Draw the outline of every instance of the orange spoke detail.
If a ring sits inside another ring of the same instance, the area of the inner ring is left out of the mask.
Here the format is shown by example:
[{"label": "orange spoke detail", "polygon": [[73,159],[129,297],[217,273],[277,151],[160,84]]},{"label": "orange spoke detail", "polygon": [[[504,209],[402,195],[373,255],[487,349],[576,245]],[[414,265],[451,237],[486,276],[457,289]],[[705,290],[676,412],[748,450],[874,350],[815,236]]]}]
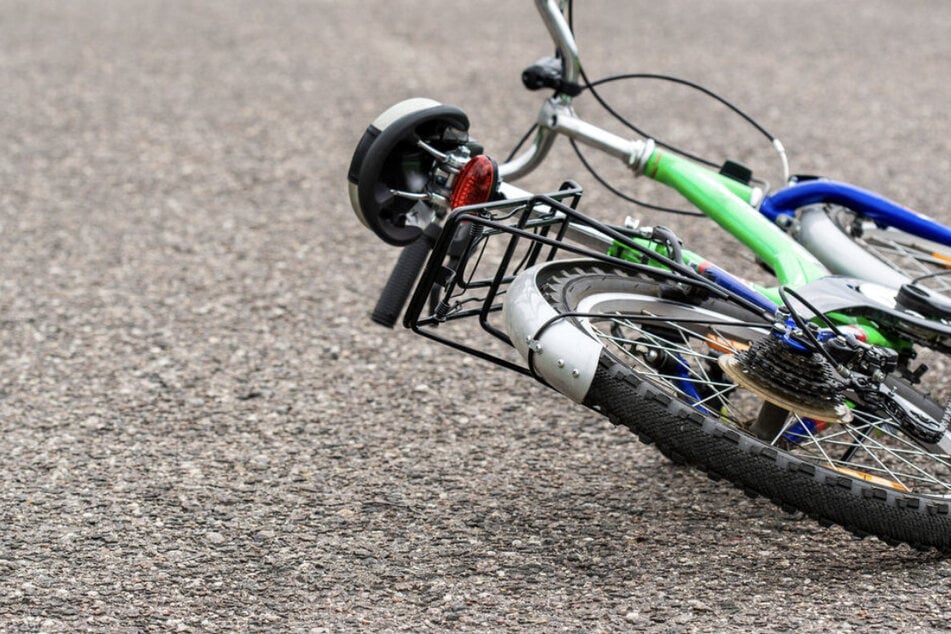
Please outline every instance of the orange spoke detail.
[{"label": "orange spoke detail", "polygon": [[945,268],[951,268],[951,257],[938,253],[934,252],[930,255],[936,259],[944,263]]},{"label": "orange spoke detail", "polygon": [[898,491],[909,493],[912,491],[898,482],[863,472],[844,467],[831,466],[832,469],[843,474],[859,478],[868,482],[882,486],[891,488]]}]

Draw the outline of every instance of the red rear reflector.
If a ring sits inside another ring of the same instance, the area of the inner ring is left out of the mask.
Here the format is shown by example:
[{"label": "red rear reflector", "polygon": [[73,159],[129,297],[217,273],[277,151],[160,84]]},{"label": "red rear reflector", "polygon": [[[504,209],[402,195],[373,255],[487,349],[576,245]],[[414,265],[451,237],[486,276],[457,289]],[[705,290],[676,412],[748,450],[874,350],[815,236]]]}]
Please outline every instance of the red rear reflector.
[{"label": "red rear reflector", "polygon": [[470,159],[462,169],[456,179],[449,202],[451,209],[464,206],[484,203],[488,201],[492,195],[497,184],[497,167],[495,161],[488,156],[480,154]]}]

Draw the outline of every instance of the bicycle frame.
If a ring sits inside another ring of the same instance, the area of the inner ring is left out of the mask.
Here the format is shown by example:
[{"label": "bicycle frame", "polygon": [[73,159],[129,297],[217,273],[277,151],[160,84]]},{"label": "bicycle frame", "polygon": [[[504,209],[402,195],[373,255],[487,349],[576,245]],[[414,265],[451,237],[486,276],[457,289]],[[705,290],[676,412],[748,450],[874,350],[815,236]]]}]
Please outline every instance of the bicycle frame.
[{"label": "bicycle frame", "polygon": [[[831,272],[869,279],[897,289],[911,280],[868,253],[839,232],[824,215],[811,214],[801,245],[777,225],[788,225],[797,212],[808,206],[827,203],[845,206],[885,227],[894,227],[910,234],[951,247],[951,229],[875,194],[847,184],[822,180],[812,180],[792,185],[766,196],[757,188],[748,186],[690,161],[656,149],[652,140],[631,140],[615,135],[585,121],[574,113],[569,95],[560,94],[544,102],[537,120],[538,130],[533,143],[524,153],[499,166],[502,179],[513,181],[529,173],[543,161],[558,135],[563,135],[625,161],[635,175],[642,175],[670,186],[755,253],[776,275],[780,283],[797,287],[826,276]],[[580,74],[580,58],[576,42],[564,15],[564,4],[553,0],[535,0],[536,6],[561,56],[565,83],[576,83]]]},{"label": "bicycle frame", "polygon": [[596,148],[625,161],[636,174],[646,176],[673,188],[752,250],[774,271],[782,284],[799,286],[829,274],[828,270],[804,248],[794,241],[777,226],[758,213],[753,205],[760,196],[759,190],[709,170],[692,162],[655,148],[651,141],[628,140],[601,129],[578,118],[567,102],[549,98],[542,108],[539,118],[539,131],[533,146],[522,156],[500,166],[501,177],[513,180],[528,172],[544,159],[556,135],[561,134]]},{"label": "bicycle frame", "polygon": [[951,229],[929,218],[866,190],[841,182],[822,180],[810,180],[789,186],[766,197],[760,207],[760,212],[774,222],[783,215],[792,216],[797,209],[810,204],[827,203],[842,205],[859,212],[864,216],[883,226],[896,228],[925,239],[947,245],[951,245]]}]

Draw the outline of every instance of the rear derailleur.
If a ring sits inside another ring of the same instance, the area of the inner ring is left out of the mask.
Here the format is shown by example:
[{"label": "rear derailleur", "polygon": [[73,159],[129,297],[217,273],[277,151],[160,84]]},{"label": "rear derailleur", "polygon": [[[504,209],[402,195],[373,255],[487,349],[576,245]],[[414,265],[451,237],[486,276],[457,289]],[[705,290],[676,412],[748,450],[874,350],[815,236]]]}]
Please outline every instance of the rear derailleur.
[{"label": "rear derailleur", "polygon": [[919,444],[939,453],[951,455],[951,436],[948,432],[951,419],[951,400],[945,408],[921,394],[896,372],[899,366],[899,355],[895,350],[867,343],[861,330],[832,326],[823,328],[812,322],[805,322],[782,306],[776,313],[776,320],[770,332],[741,352],[721,357],[719,363],[726,375],[770,404],[770,410],[784,414],[771,425],[760,424],[754,431],[759,435],[775,437],[780,434],[788,412],[816,421],[861,425],[862,421],[854,421],[855,413],[864,418],[872,416],[888,419],[905,434]]}]

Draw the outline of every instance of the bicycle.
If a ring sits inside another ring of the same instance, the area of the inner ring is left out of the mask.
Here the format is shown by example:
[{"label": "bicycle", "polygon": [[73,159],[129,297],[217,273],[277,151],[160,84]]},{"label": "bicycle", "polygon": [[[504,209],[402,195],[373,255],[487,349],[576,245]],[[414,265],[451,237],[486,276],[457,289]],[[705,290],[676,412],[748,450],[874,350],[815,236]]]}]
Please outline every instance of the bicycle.
[{"label": "bicycle", "polygon": [[[564,3],[535,1],[561,56],[528,69],[526,83],[556,91],[543,105],[533,146],[500,166],[468,136],[469,118],[458,108],[420,99],[400,103],[381,114],[358,144],[348,177],[352,204],[359,218],[384,241],[405,247],[374,312],[374,320],[392,326],[412,292],[403,323],[417,333],[536,379],[630,429],[671,457],[827,524],[840,524],[859,536],[875,535],[887,542],[951,551],[951,401],[926,391],[936,372],[928,369],[951,350],[951,305],[944,296],[921,285],[922,280],[940,281],[951,233],[944,226],[855,187],[823,180],[801,180],[767,196],[734,164],[718,171],[658,148],[652,140],[625,140],[579,118],[570,106],[582,70]],[[510,184],[542,162],[556,135],[563,135],[626,161],[634,172],[670,186],[749,248],[779,280],[775,288],[748,284],[684,248],[673,231],[662,227],[611,226],[577,212],[582,190],[571,181],[549,195],[531,195]],[[926,271],[905,272],[887,260],[879,244],[900,245],[895,251]],[[476,342],[469,326],[475,320],[490,337]]]}]

